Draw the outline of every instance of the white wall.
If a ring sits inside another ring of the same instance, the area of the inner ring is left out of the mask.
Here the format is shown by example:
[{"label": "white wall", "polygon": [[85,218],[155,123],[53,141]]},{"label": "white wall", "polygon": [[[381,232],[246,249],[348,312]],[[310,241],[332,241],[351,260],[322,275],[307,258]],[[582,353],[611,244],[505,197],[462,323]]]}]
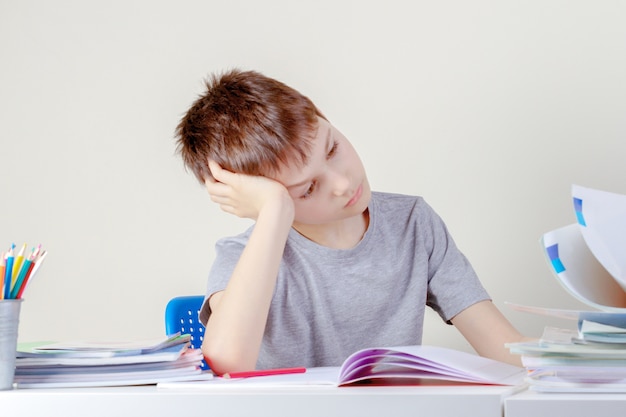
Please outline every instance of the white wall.
[{"label": "white wall", "polygon": [[[619,1],[375,1],[172,1],[139,0],[81,1],[1,0],[0,11],[0,246],[42,243],[50,252],[22,307],[20,340],[87,338],[148,338],[163,334],[163,311],[167,300],[176,295],[203,293],[216,239],[239,231],[250,222],[229,217],[214,206],[175,153],[173,131],[180,117],[202,89],[202,79],[211,72],[236,67],[258,70],[281,80],[310,96],[360,152],[374,189],[421,195],[440,213],[501,309],[518,328],[530,335],[539,335],[545,324],[570,326],[510,310],[504,302],[564,308],[582,308],[554,281],[537,242],[542,233],[574,222],[570,193],[572,183],[626,194],[624,159],[626,152],[626,3]],[[425,342],[467,348],[457,332],[431,313],[426,319]]]}]

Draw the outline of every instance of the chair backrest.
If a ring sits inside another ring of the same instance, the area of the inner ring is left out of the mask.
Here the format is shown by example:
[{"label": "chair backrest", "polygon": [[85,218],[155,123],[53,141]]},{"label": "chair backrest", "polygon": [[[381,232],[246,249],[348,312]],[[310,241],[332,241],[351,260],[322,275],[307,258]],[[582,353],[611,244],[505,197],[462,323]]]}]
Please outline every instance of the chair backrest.
[{"label": "chair backrest", "polygon": [[[191,347],[199,349],[203,342],[205,328],[199,320],[198,316],[205,296],[199,295],[197,296],[180,296],[173,298],[167,303],[165,311],[165,331],[168,336],[179,332],[182,334],[190,334],[190,339]],[[206,370],[208,367],[204,361],[202,363],[202,369]]]}]

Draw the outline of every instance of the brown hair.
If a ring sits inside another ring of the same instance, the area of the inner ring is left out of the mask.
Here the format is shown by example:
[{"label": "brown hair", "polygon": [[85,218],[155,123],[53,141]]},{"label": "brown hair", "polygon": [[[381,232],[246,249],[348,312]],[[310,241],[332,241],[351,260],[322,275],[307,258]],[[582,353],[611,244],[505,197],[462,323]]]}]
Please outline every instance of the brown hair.
[{"label": "brown hair", "polygon": [[297,91],[278,81],[253,71],[243,71],[234,69],[219,75],[213,75],[205,81],[206,91],[193,103],[176,128],[177,150],[181,155],[185,164],[202,184],[209,175],[208,161],[213,160],[230,171],[252,175],[261,175],[277,172],[283,164],[305,164],[308,158],[309,146],[318,124],[317,116],[324,117],[311,101]]}]

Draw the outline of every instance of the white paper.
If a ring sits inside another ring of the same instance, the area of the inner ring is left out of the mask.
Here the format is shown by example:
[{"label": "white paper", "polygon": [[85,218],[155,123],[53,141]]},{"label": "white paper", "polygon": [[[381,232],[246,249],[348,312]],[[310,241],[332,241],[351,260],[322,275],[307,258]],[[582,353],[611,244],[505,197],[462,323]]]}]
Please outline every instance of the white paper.
[{"label": "white paper", "polygon": [[626,312],[626,292],[615,279],[597,259],[587,245],[581,231],[581,227],[577,224],[573,224],[545,233],[541,239],[541,245],[552,273],[559,283],[573,296],[580,301],[596,309],[607,311],[619,311]]},{"label": "white paper", "polygon": [[626,346],[620,344],[600,343],[585,344],[573,343],[569,344],[561,343],[529,342],[521,342],[517,343],[510,343],[506,344],[511,353],[530,356],[542,356],[559,354],[569,357],[572,361],[572,365],[577,358],[585,359],[594,359],[601,361],[609,359],[626,360]]},{"label": "white paper", "polygon": [[612,334],[626,334],[626,328],[608,325],[590,321],[586,320],[582,320],[580,327],[580,332],[583,334],[591,333]]},{"label": "white paper", "polygon": [[36,381],[21,381],[16,378],[16,387],[20,389],[29,388],[73,388],[96,387],[128,386],[135,385],[146,385],[150,384],[155,385],[171,383],[179,383],[190,382],[197,383],[201,381],[211,380],[214,375],[197,369],[190,371],[167,373],[163,372],[151,374],[138,375],[134,374],[124,375],[116,375],[116,377],[105,380],[101,379],[93,379],[71,380],[61,381],[57,380],[45,381],[40,380]]},{"label": "white paper", "polygon": [[37,357],[18,357],[16,360],[16,367],[37,366],[91,366],[114,365],[163,362],[177,360],[188,348],[185,344],[169,347],[155,352],[144,354],[127,355],[99,357],[82,357],[62,356],[47,354],[42,354]]},{"label": "white paper", "polygon": [[626,287],[626,196],[619,194],[572,185],[572,195],[574,199],[579,199],[581,203],[581,210],[576,213],[581,232],[587,245],[595,257],[625,290]]},{"label": "white paper", "polygon": [[174,345],[184,343],[190,340],[190,335],[183,335],[177,333],[168,337],[163,337],[154,339],[140,340],[105,341],[97,340],[80,340],[49,343],[36,346],[32,348],[32,352],[45,353],[51,353],[55,352],[59,353],[68,352],[76,353],[81,352],[129,352],[146,353],[158,350]]},{"label": "white paper", "polygon": [[510,302],[505,302],[505,306],[506,305],[515,310],[528,313],[546,316],[559,318],[571,320],[578,320],[579,316],[583,311],[579,310],[557,309],[553,308],[549,308],[530,306],[523,305]]}]

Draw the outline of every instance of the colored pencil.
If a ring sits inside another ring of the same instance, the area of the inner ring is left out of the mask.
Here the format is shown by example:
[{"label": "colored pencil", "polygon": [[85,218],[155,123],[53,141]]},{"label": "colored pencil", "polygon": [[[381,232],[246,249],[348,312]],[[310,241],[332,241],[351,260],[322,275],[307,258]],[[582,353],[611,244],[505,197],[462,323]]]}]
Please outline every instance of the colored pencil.
[{"label": "colored pencil", "polygon": [[4,299],[4,293],[5,273],[5,252],[1,252],[0,263],[0,299]]},{"label": "colored pencil", "polygon": [[10,294],[12,279],[12,269],[14,260],[14,256],[13,251],[16,245],[12,244],[7,254],[5,266],[4,283],[4,299],[10,299]]},{"label": "colored pencil", "polygon": [[18,276],[15,282],[12,286],[12,289],[10,295],[12,299],[18,298],[17,295],[25,283],[26,278],[31,269],[33,262],[31,259],[27,259],[23,264]]},{"label": "colored pencil", "polygon": [[14,286],[20,271],[20,269],[24,260],[24,253],[26,249],[26,243],[24,243],[20,250],[18,254],[15,258],[12,270],[12,284],[10,285]]},{"label": "colored pencil", "polygon": [[243,378],[263,376],[290,374],[302,373],[306,372],[306,368],[302,367],[296,367],[294,368],[284,368],[261,370],[250,371],[236,372],[226,373],[222,375],[225,378]]},{"label": "colored pencil", "polygon": [[14,253],[16,245],[12,243],[8,251],[3,251],[0,256],[0,299],[21,299],[27,286],[32,280],[46,257],[48,251],[42,250],[41,245],[31,249],[30,255],[25,255],[27,246],[25,243],[16,256]]},{"label": "colored pencil", "polygon": [[29,283],[34,277],[37,271],[43,262],[48,252],[44,250],[41,253],[35,261],[31,263],[27,274],[22,284],[18,290],[16,294],[16,298],[21,299],[24,291]]}]

